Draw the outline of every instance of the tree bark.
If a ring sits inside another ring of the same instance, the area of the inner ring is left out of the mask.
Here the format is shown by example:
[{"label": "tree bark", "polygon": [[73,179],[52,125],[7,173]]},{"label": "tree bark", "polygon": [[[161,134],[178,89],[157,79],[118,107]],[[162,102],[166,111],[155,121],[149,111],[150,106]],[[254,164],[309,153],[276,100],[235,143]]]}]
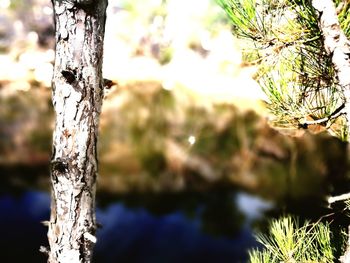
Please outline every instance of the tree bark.
[{"label": "tree bark", "polygon": [[[332,0],[313,0],[312,5],[316,10],[318,14],[319,26],[323,36],[325,49],[332,59],[332,62],[335,68],[340,88],[339,92],[341,92],[344,96],[345,101],[345,105],[344,110],[346,115],[347,121],[347,133],[350,133],[350,42],[345,35],[340,26],[337,15],[335,6]],[[350,136],[348,136],[348,142],[350,142]]]},{"label": "tree bark", "polygon": [[97,145],[99,117],[101,110],[103,94],[102,62],[103,54],[103,44],[106,15],[107,0],[52,0],[53,5],[56,30],[56,53],[52,86],[53,103],[56,115],[56,122],[53,137],[53,151],[51,159],[51,173],[52,189],[51,212],[48,233],[48,237],[50,248],[48,262],[90,262],[92,257],[92,250],[96,241],[95,196],[97,169]]}]

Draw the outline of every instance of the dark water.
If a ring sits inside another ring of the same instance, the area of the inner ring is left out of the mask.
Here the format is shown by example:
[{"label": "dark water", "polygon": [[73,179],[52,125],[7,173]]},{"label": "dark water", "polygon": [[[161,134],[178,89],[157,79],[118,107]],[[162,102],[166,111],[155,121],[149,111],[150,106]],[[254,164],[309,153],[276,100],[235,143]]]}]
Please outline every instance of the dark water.
[{"label": "dark water", "polygon": [[[251,224],[255,220],[261,218],[262,212],[270,206],[256,198],[242,193],[221,195],[214,193],[212,194],[192,194],[185,196],[152,196],[148,201],[146,196],[137,198],[123,197],[113,202],[100,201],[104,204],[97,209],[97,220],[102,225],[97,234],[98,241],[95,250],[95,262],[240,262],[247,262],[247,249],[257,245],[254,239]],[[40,245],[47,245],[46,236],[47,229],[39,222],[48,219],[50,202],[48,193],[35,191],[28,191],[17,195],[1,194],[0,199],[0,209],[1,213],[0,222],[0,262],[45,262],[47,258],[38,251]],[[182,200],[188,200],[187,207],[181,204]],[[169,206],[164,205],[164,201],[168,202]]]}]

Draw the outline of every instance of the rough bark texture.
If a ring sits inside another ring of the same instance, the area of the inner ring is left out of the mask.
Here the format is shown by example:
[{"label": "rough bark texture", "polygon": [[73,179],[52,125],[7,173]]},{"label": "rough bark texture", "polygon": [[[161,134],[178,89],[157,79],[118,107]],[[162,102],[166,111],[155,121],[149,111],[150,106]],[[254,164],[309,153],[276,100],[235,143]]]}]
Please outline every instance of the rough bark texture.
[{"label": "rough bark texture", "polygon": [[52,87],[53,91],[53,103],[56,114],[56,124],[53,137],[53,152],[51,162],[51,170],[52,190],[51,213],[48,234],[50,248],[48,262],[91,262],[93,246],[96,241],[95,234],[96,229],[95,214],[95,194],[97,170],[97,142],[99,117],[102,105],[103,89],[102,66],[104,32],[106,15],[107,0],[52,0],[56,29],[56,54]]},{"label": "rough bark texture", "polygon": [[[341,30],[337,15],[335,6],[332,0],[313,0],[312,3],[313,7],[318,11],[319,19],[319,26],[323,35],[325,48],[328,54],[332,56],[332,62],[335,68],[340,87],[345,99],[345,111],[347,122],[348,132],[350,132],[350,42],[347,38],[342,30]],[[339,260],[342,262],[346,263],[350,262],[350,225],[348,228],[348,239],[345,253]]]},{"label": "rough bark texture", "polygon": [[[319,26],[324,38],[324,46],[329,55],[331,55],[332,59],[336,72],[341,90],[340,90],[344,95],[345,101],[345,105],[344,109],[347,119],[348,133],[350,130],[350,42],[347,38],[342,30],[341,30],[336,11],[336,9],[332,0],[313,0],[312,3],[313,7],[318,11],[319,19]],[[348,136],[348,140],[350,140],[350,136]]]}]

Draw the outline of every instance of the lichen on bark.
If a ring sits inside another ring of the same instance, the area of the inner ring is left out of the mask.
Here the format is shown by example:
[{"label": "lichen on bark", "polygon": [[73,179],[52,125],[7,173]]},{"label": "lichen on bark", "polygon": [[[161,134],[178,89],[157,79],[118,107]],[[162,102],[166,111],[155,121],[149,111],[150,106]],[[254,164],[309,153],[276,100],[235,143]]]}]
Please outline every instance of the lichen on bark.
[{"label": "lichen on bark", "polygon": [[52,190],[51,213],[48,234],[50,248],[48,262],[90,262],[95,239],[96,224],[95,213],[95,194],[97,170],[97,145],[99,116],[101,111],[103,91],[102,65],[104,32],[106,15],[107,0],[85,1],[53,0],[55,24],[56,28],[56,53],[52,86],[53,103],[56,115],[56,120],[53,138],[53,151],[51,159],[51,172]]}]

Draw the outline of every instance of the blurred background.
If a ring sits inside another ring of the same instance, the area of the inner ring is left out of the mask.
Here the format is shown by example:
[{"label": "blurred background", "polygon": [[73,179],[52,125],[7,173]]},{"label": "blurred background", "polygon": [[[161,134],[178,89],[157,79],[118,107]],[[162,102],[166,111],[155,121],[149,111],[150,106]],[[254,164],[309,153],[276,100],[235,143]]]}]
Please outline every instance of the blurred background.
[{"label": "blurred background", "polygon": [[[339,211],[330,210],[326,203],[326,196],[346,192],[349,185],[348,160],[346,144],[324,133],[311,134],[302,130],[282,129],[276,131],[268,125],[269,114],[264,107],[264,95],[253,79],[255,68],[244,62],[240,51],[241,43],[231,35],[229,22],[220,8],[213,0],[109,0],[105,40],[104,77],[118,83],[106,92],[101,119],[99,149],[100,169],[97,198],[97,219],[101,227],[98,231],[94,262],[246,262],[248,249],[258,246],[253,233],[266,231],[269,219],[290,213],[304,219],[316,219],[333,212],[324,219],[342,225],[347,218]],[[39,252],[39,247],[47,245],[46,236],[47,229],[39,222],[49,218],[50,194],[49,164],[54,116],[51,100],[51,82],[54,54],[54,33],[51,2],[47,0],[0,0],[0,262],[46,262],[46,257]]]}]

